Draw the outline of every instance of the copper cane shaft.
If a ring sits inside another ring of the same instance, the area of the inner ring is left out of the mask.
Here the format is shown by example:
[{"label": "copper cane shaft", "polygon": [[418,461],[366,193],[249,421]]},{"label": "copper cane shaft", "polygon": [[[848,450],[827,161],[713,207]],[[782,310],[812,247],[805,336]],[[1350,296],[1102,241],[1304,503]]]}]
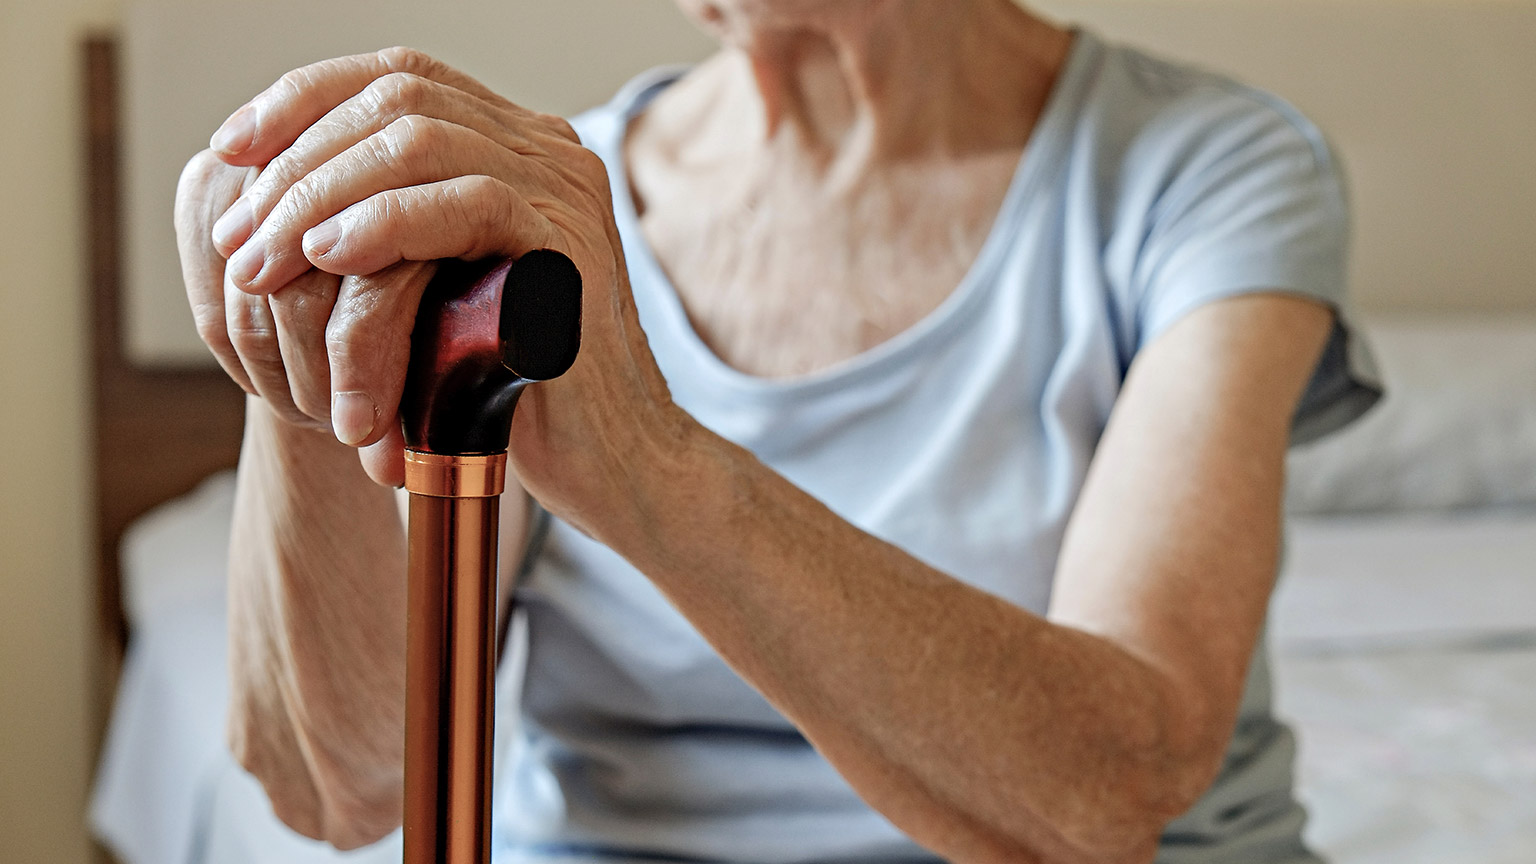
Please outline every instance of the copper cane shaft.
[{"label": "copper cane shaft", "polygon": [[407,695],[404,814],[404,864],[487,864],[490,860],[490,823],[499,494],[504,483],[505,455],[463,457],[407,452],[407,485],[410,495],[407,630]]},{"label": "copper cane shaft", "polygon": [[401,404],[409,511],[406,744],[404,788],[404,864],[489,864],[490,846],[498,512],[506,474],[506,453],[514,409],[524,386],[563,375],[577,359],[581,328],[581,275],[572,261],[559,251],[532,250],[516,260],[438,261],[436,274],[423,294],[411,340],[411,357]]}]

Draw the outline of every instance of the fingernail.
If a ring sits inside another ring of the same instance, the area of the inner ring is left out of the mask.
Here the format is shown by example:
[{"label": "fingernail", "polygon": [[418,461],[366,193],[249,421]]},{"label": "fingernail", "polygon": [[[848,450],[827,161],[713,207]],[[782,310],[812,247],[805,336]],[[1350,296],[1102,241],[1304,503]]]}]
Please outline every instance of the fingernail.
[{"label": "fingernail", "polygon": [[334,393],[332,403],[332,420],[333,430],[338,440],[350,446],[357,446],[367,439],[373,431],[375,422],[375,403],[366,393],[359,391],[345,391]]},{"label": "fingernail", "polygon": [[229,276],[234,282],[247,286],[255,280],[265,264],[266,251],[264,238],[257,232],[229,258],[227,267]]},{"label": "fingernail", "polygon": [[303,239],[303,244],[307,255],[322,257],[327,254],[335,247],[342,235],[342,228],[338,220],[334,219],[325,221],[306,232]]},{"label": "fingernail", "polygon": [[236,248],[247,240],[254,228],[254,215],[252,206],[246,198],[240,197],[212,226],[212,241],[219,250],[231,250]]},{"label": "fingernail", "polygon": [[210,147],[214,150],[229,156],[235,156],[247,150],[252,144],[256,130],[255,113],[253,106],[244,106],[228,118],[211,137]]}]

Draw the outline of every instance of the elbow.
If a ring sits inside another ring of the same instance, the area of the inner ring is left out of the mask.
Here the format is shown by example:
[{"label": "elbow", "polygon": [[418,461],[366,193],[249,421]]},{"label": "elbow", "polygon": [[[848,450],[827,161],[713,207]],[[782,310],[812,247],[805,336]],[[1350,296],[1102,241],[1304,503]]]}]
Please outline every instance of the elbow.
[{"label": "elbow", "polygon": [[1113,819],[1098,818],[1095,826],[1086,821],[1076,824],[1048,824],[1038,819],[1012,826],[998,826],[993,830],[970,835],[935,849],[951,860],[990,864],[1140,864],[1152,864],[1160,846],[1162,825],[1153,819],[1133,819],[1123,816]]},{"label": "elbow", "polygon": [[1120,725],[1111,739],[1102,741],[1092,769],[1083,771],[1074,791],[1080,793],[1056,802],[1048,817],[1057,835],[1071,851],[1070,860],[1105,864],[1148,864],[1155,859],[1168,824],[1188,812],[1207,791],[1220,769],[1230,736],[1231,719],[1222,713],[1208,710],[1205,702],[1168,693],[1163,711],[1146,711],[1140,723]]},{"label": "elbow", "polygon": [[1055,833],[1069,852],[1065,859],[1096,864],[1150,864],[1156,857],[1166,825],[1189,810],[1209,786],[1213,772],[1206,769],[1202,760],[1160,754],[1127,766],[1097,794],[1085,796],[1076,803],[1071,812],[1056,820]]},{"label": "elbow", "polygon": [[300,740],[304,734],[281,720],[257,720],[233,711],[228,728],[228,743],[235,761],[261,784],[276,817],[296,833],[346,851],[377,843],[400,825],[403,806],[403,790],[400,772],[345,770]]},{"label": "elbow", "polygon": [[989,844],[995,853],[980,858],[999,864],[1029,861],[1054,864],[1152,864],[1158,852],[1164,827],[1168,821],[1159,811],[1114,807],[1077,819],[1060,818],[1049,821],[1034,819],[1028,824],[1005,828],[994,836],[1003,840]]},{"label": "elbow", "polygon": [[1058,856],[1065,861],[1083,864],[1151,864],[1156,856],[1165,826],[1174,817],[1165,817],[1163,811],[1147,808],[1122,807],[1070,825],[1060,825],[1055,832],[1064,854]]},{"label": "elbow", "polygon": [[1133,755],[1123,753],[1101,772],[1082,772],[1083,779],[1095,773],[1103,780],[1073,783],[1070,795],[1059,796],[1030,810],[1019,809],[1023,817],[1012,825],[998,826],[1004,852],[988,858],[1001,862],[1036,861],[1069,864],[1151,864],[1156,857],[1167,825],[1190,809],[1208,787],[1215,772],[1203,757],[1171,754],[1163,748],[1149,748]]}]

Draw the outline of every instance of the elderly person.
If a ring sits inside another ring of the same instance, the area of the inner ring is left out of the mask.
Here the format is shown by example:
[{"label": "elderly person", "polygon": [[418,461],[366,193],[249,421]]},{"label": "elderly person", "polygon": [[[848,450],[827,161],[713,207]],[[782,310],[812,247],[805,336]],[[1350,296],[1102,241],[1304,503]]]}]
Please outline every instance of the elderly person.
[{"label": "elderly person", "polygon": [[250,398],[232,557],[232,745],[290,826],[345,848],[380,839],[400,820],[405,544],[394,491],[404,471],[397,413],[415,307],[436,260],[561,249],[585,275],[583,354],[567,377],[529,390],[511,432],[511,461],[524,494],[508,496],[503,576],[528,616],[521,744],[498,780],[497,859],[516,862],[1311,862],[1290,788],[1291,736],[1271,715],[1261,631],[1279,557],[1286,446],[1352,420],[1375,394],[1352,377],[1339,312],[1346,213],[1337,172],[1316,129],[1275,98],[1047,23],[1008,0],[681,0],[723,48],[695,69],[653,71],[572,124],[523,110],[441,63],[405,48],[330,60],[289,73],[231,116],[184,174],[177,213],[187,285],[203,337]]}]

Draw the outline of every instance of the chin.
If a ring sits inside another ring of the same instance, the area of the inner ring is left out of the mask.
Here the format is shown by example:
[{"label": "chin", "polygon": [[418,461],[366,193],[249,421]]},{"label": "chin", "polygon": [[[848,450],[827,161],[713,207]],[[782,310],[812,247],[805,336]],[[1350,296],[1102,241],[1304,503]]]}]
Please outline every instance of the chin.
[{"label": "chin", "polygon": [[839,7],[850,9],[882,5],[892,0],[674,0],[684,13],[704,29],[723,39],[747,30],[765,27],[780,27],[805,22]]}]

